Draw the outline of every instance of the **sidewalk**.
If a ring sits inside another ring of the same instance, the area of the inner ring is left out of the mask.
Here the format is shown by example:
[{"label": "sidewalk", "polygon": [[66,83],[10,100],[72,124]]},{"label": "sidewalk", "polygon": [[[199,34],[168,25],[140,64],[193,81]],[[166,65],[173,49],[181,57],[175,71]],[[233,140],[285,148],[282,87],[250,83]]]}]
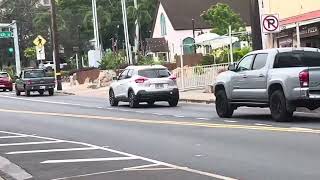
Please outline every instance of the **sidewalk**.
[{"label": "sidewalk", "polygon": [[[87,97],[91,97],[104,98],[108,97],[108,93],[109,87],[106,87],[95,89],[88,88],[88,85],[84,85],[74,86],[72,87],[67,84],[63,84],[63,89],[62,93],[65,94],[70,95],[74,95]],[[188,91],[180,92],[180,101],[196,103],[208,103],[206,104],[214,103],[215,99],[214,95],[211,93],[204,93],[204,90],[192,90]]]}]

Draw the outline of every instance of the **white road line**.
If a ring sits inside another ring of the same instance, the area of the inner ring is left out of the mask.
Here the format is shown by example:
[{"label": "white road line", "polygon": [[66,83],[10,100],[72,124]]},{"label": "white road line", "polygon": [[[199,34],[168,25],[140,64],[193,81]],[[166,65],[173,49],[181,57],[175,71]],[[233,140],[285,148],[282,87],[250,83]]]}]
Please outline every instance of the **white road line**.
[{"label": "white road line", "polygon": [[126,171],[154,171],[169,170],[176,170],[176,168],[166,167],[162,167],[164,168],[153,168],[141,169],[137,169],[123,170]]},{"label": "white road line", "polygon": [[[216,174],[197,170],[185,167],[178,166],[171,164],[163,162],[156,160],[151,159],[140,156],[135,155],[124,152],[119,151],[108,148],[98,146],[86,143],[74,141],[69,141],[65,140],[62,142],[76,144],[91,147],[95,147],[99,149],[118,154],[125,156],[132,157],[148,162],[165,166],[177,169],[184,171],[201,175],[216,178],[222,180],[238,180],[233,178],[232,178]],[[42,139],[53,140],[57,141],[61,141],[63,140],[52,138],[44,137],[33,135],[29,135],[31,137]],[[15,135],[27,135],[27,134],[16,133],[4,131],[0,131],[0,133],[5,133]],[[118,171],[112,171],[114,172],[118,172],[123,170],[116,170]],[[107,172],[105,172],[101,174],[105,174]],[[71,179],[69,178],[63,178],[66,179]]]},{"label": "white road line", "polygon": [[198,120],[211,120],[208,118],[195,118]]},{"label": "white road line", "polygon": [[73,159],[57,160],[47,160],[40,163],[43,164],[50,164],[65,163],[69,163],[86,162],[93,162],[110,161],[121,161],[132,160],[136,160],[140,158],[132,157],[114,157],[112,158],[97,158],[81,159]]},{"label": "white road line", "polygon": [[17,146],[32,145],[45,144],[49,144],[58,143],[65,142],[61,140],[57,141],[47,141],[37,142],[33,142],[17,143],[12,143],[4,144],[0,144],[0,147],[11,146]]},{"label": "white road line", "polygon": [[104,107],[95,107],[99,109],[104,109]]},{"label": "white road line", "polygon": [[0,139],[6,139],[19,138],[30,137],[26,135],[20,135],[18,136],[0,136]]},{"label": "white road line", "polygon": [[273,125],[259,123],[255,123],[254,125],[259,126],[265,126],[269,127]]},{"label": "white road line", "polygon": [[308,130],[306,131],[312,130],[310,131],[314,130],[310,128],[306,128],[296,127],[290,127],[290,128],[298,130]]},{"label": "white road line", "polygon": [[139,169],[143,169],[153,167],[162,166],[159,164],[150,164],[148,165],[137,166],[133,167],[125,168],[122,170],[132,170],[135,169],[133,170]]},{"label": "white road line", "polygon": [[74,179],[78,178],[91,176],[98,175],[113,173],[118,172],[123,172],[123,171],[121,168],[120,170],[116,170],[110,171],[100,172],[96,173],[86,174],[74,176],[65,177],[53,179],[51,180],[63,180]]},{"label": "white road line", "polygon": [[224,122],[231,123],[237,123],[239,121],[226,120],[224,120]]},{"label": "white road line", "polygon": [[5,153],[9,155],[23,154],[27,154],[42,153],[59,152],[65,152],[76,151],[80,151],[95,150],[99,148],[91,147],[87,147],[89,148],[77,148],[61,149],[54,149],[40,150],[24,151],[18,151]]},{"label": "white road line", "polygon": [[186,116],[178,115],[174,115],[174,117],[180,118],[184,118]]},{"label": "white road line", "polygon": [[154,115],[160,116],[164,116],[164,114],[158,113],[151,113]]}]

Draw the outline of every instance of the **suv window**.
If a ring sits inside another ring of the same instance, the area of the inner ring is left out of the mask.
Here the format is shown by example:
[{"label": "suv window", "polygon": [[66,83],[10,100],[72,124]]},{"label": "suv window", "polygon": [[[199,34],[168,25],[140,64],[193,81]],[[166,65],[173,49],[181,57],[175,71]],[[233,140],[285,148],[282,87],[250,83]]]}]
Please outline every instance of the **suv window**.
[{"label": "suv window", "polygon": [[131,78],[133,75],[134,70],[129,70],[129,71],[126,78]]},{"label": "suv window", "polygon": [[7,78],[8,76],[8,74],[6,73],[0,73],[0,78]]},{"label": "suv window", "polygon": [[129,70],[126,70],[124,71],[120,74],[118,79],[121,80],[125,79],[127,76]]},{"label": "suv window", "polygon": [[244,57],[239,63],[237,67],[237,72],[245,71],[250,70],[251,70],[252,62],[253,64],[253,59],[254,55],[251,55]]},{"label": "suv window", "polygon": [[138,75],[141,76],[148,78],[165,78],[170,76],[171,75],[169,71],[166,69],[147,69],[143,70],[139,70]]},{"label": "suv window", "polygon": [[281,68],[300,67],[311,67],[320,66],[320,53],[318,52],[314,52],[298,51],[294,51],[292,52],[288,52],[280,53],[276,56],[276,60],[274,64],[274,68]]},{"label": "suv window", "polygon": [[266,64],[268,56],[268,54],[257,54],[255,58],[253,66],[253,70],[258,70],[263,68]]}]

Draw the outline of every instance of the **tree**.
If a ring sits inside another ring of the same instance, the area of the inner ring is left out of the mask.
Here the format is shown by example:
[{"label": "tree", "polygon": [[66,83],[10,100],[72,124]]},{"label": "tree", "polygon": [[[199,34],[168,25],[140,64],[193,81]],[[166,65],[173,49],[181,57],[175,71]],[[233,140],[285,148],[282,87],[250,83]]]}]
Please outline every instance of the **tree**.
[{"label": "tree", "polygon": [[212,32],[216,33],[220,35],[224,35],[228,33],[229,26],[231,25],[232,29],[232,31],[239,32],[237,31],[242,31],[245,27],[245,25],[239,14],[235,13],[230,7],[230,6],[226,4],[219,3],[213,6],[202,14],[201,17],[213,27]]}]

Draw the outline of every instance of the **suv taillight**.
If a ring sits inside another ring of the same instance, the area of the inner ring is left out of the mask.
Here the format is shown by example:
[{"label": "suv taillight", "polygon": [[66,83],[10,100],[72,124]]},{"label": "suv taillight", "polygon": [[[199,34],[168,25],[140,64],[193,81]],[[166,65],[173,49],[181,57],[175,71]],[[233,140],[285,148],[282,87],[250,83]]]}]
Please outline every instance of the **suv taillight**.
[{"label": "suv taillight", "polygon": [[172,76],[168,78],[174,81],[176,81],[177,77],[176,79],[176,76]]},{"label": "suv taillight", "polygon": [[309,71],[307,70],[305,70],[299,73],[300,86],[303,87],[309,87]]},{"label": "suv taillight", "polygon": [[134,81],[139,84],[142,84],[149,79],[142,77],[139,78]]}]

